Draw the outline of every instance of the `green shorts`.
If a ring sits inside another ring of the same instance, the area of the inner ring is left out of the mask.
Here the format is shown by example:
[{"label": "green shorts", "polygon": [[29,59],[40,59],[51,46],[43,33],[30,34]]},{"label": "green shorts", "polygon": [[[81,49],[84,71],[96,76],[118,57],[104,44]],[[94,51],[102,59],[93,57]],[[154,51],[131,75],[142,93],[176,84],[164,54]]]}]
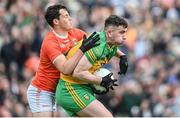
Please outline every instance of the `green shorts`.
[{"label": "green shorts", "polygon": [[95,97],[93,92],[89,86],[90,85],[80,84],[74,84],[66,82],[63,80],[59,80],[59,82],[56,89],[56,99],[57,105],[63,107],[70,116],[76,116],[76,113],[82,110],[88,106],[94,99],[95,101]]}]

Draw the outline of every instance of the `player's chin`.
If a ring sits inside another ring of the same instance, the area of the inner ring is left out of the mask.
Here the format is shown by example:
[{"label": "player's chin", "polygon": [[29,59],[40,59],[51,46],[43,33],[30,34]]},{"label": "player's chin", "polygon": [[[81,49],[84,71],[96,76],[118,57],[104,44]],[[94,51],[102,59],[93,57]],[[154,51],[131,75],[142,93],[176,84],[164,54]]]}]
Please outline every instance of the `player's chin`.
[{"label": "player's chin", "polygon": [[117,45],[123,45],[125,43],[123,42],[117,42]]},{"label": "player's chin", "polygon": [[66,30],[70,30],[74,27],[71,26],[66,28],[68,29]]}]

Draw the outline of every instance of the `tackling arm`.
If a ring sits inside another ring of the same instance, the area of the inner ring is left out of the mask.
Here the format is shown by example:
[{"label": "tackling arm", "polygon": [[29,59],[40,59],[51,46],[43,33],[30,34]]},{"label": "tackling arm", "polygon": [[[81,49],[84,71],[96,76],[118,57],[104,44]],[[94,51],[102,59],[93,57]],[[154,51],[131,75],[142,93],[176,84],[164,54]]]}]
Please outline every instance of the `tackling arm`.
[{"label": "tackling arm", "polygon": [[82,43],[82,44],[78,50],[70,59],[66,59],[66,57],[62,54],[57,57],[53,62],[57,69],[61,72],[67,75],[71,75],[74,69],[79,61],[83,55],[83,53],[84,53],[90,49],[99,45],[100,44],[96,42],[98,42],[100,38],[99,39],[99,35],[96,35],[96,32],[92,33],[87,39],[85,35],[84,34],[84,39]]},{"label": "tackling arm", "polygon": [[68,75],[72,74],[72,73],[78,62],[81,58],[83,55],[83,53],[79,50],[78,50],[75,55],[71,58],[67,60],[65,56],[62,54],[57,57],[54,61],[54,64],[59,71],[63,73]]}]

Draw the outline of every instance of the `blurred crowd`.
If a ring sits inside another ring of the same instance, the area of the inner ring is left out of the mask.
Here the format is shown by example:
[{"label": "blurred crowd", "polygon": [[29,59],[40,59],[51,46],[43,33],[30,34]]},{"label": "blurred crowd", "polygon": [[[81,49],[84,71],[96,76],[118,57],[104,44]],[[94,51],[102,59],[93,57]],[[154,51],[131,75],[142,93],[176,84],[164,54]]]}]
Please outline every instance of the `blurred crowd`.
[{"label": "blurred crowd", "polygon": [[[127,33],[127,39],[125,45],[118,48],[128,55],[129,63],[129,68],[126,75],[118,75],[117,73],[119,69],[118,64],[118,59],[114,57],[106,67],[114,73],[114,77],[118,78],[119,86],[112,91],[105,95],[97,96],[100,101],[112,112],[114,116],[153,117],[173,117],[177,116],[180,117],[180,45],[180,0],[0,0],[0,116],[13,116],[17,117],[22,116],[31,116],[27,102],[26,93],[27,88],[38,67],[40,47],[44,36],[50,28],[45,21],[44,16],[44,12],[48,6],[57,3],[61,3],[67,6],[73,19],[74,26],[80,28],[88,33],[103,30],[104,20],[111,14],[115,14],[126,18],[129,24],[129,27]],[[67,116],[61,108],[57,112],[56,116]]]}]

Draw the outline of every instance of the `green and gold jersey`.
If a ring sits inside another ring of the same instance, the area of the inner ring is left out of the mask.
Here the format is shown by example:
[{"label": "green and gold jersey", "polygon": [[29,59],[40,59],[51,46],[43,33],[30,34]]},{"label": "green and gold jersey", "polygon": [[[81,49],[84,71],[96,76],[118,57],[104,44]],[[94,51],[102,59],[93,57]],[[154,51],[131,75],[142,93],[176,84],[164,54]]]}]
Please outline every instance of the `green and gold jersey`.
[{"label": "green and gold jersey", "polygon": [[[86,52],[85,51],[85,55],[91,64],[93,65],[89,70],[90,73],[93,73],[103,65],[108,63],[111,58],[115,55],[116,55],[117,50],[117,46],[115,46],[109,47],[109,46],[106,41],[105,33],[103,30],[102,32],[98,32],[99,36],[100,34],[100,39],[98,43],[100,43],[100,45],[93,48]],[[73,77],[62,74],[61,75],[61,79],[63,79],[63,80],[71,83],[86,84],[88,83],[86,83],[81,80],[74,78]],[[67,59],[73,56],[77,50],[78,50],[82,43],[82,41],[80,42],[74,47],[69,51],[66,57],[67,57]]]}]

